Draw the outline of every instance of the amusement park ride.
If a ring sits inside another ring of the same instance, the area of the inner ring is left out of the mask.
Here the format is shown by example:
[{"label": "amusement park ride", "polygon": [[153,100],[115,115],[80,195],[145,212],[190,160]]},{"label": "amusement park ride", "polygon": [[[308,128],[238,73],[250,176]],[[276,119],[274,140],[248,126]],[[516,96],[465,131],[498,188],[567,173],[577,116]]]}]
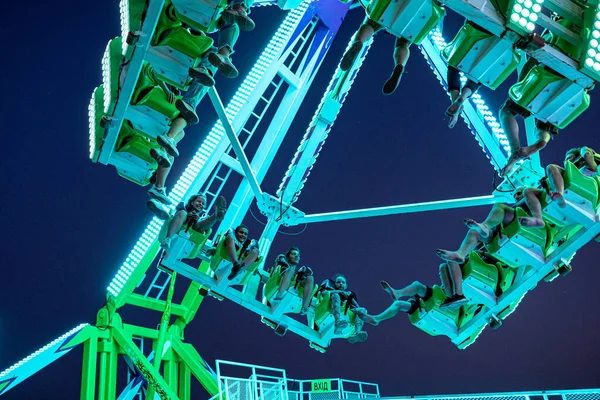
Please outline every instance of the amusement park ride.
[{"label": "amusement park ride", "polygon": [[[510,192],[519,185],[537,187],[545,174],[537,155],[517,164],[494,193],[484,196],[308,215],[294,206],[368,52],[370,41],[348,71],[337,69],[276,193],[264,193],[260,186],[309,89],[347,12],[362,5],[331,0],[257,0],[253,6],[276,5],[288,14],[225,108],[215,87],[205,89],[219,117],[168,196],[175,205],[198,192],[206,193],[209,210],[226,185],[238,186],[223,220],[213,232],[180,231],[167,254],[161,254],[158,238],[167,224],[157,218],[152,219],[108,286],[107,300],[93,325],[82,324],[0,374],[0,395],[77,346],[84,345],[81,399],[116,399],[117,358],[123,356],[129,367],[129,381],[118,398],[129,399],[144,391],[146,398],[189,399],[192,373],[211,395],[219,395],[219,379],[190,343],[184,342],[184,332],[207,295],[232,301],[256,314],[280,336],[289,331],[306,339],[313,348],[324,353],[333,339],[354,335],[352,323],[341,335],[334,334],[331,306],[326,299],[315,299],[308,314],[308,325],[292,317],[301,310],[298,289],[289,289],[280,304],[269,303],[281,278],[267,263],[270,246],[280,226],[457,208],[513,201]],[[532,56],[541,63],[508,90],[512,99],[541,120],[563,129],[589,106],[589,92],[600,77],[600,7],[597,0],[375,0],[362,2],[368,16],[394,34],[417,43],[443,87],[449,63],[473,81],[495,90]],[[103,84],[94,90],[89,107],[90,158],[93,162],[114,166],[119,175],[140,185],[147,185],[157,166],[149,151],[160,147],[156,140],[180,113],[148,73],[150,65],[161,81],[184,91],[192,80],[188,74],[210,50],[213,40],[197,32],[213,33],[227,0],[120,0],[122,34],[108,43],[102,62]],[[561,208],[547,196],[544,205],[545,228],[527,228],[516,220],[488,245],[486,262],[474,255],[464,266],[464,292],[470,303],[454,310],[439,309],[446,295],[439,288],[409,316],[411,324],[429,334],[446,336],[461,350],[472,344],[486,327],[496,329],[540,281],[550,281],[571,271],[570,261],[579,248],[599,236],[599,178],[584,176],[572,163],[565,164],[566,207]],[[232,268],[223,252],[223,232],[242,223],[253,200],[268,220],[259,241],[261,258],[233,280],[213,278],[214,272]],[[477,93],[465,105],[462,115],[496,171],[506,164],[510,151],[505,133],[482,98]],[[446,7],[475,23],[465,25],[447,45],[438,27]],[[129,325],[118,313],[123,306],[144,308],[162,314],[146,326]],[[180,304],[172,301],[177,276],[178,283],[188,287]],[[534,142],[533,117],[526,121],[528,141]],[[350,321],[357,317],[348,310]],[[174,205],[164,210],[172,214]]]}]

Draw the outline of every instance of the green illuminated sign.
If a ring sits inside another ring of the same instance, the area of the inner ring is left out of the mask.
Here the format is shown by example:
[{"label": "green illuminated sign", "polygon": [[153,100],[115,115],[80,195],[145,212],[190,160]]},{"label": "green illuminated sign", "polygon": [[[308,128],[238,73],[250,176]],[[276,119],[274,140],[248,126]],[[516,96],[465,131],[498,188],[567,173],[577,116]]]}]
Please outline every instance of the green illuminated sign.
[{"label": "green illuminated sign", "polygon": [[331,381],[326,379],[324,380],[312,380],[311,383],[311,392],[314,393],[321,393],[330,392],[332,391],[331,386]]}]

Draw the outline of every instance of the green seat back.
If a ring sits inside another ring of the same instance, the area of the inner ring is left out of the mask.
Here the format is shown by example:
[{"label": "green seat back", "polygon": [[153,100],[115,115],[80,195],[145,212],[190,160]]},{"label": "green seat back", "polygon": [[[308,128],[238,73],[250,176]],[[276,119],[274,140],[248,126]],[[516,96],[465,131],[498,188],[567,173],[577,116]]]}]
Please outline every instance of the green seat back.
[{"label": "green seat back", "polygon": [[[576,84],[552,72],[547,70],[542,65],[537,65],[531,69],[525,77],[510,88],[509,93],[510,98],[518,104],[527,109],[531,110],[534,102],[540,99],[549,99],[542,101],[538,101],[543,107],[536,114],[537,117],[544,119],[561,129],[565,127],[584,111],[589,107],[590,101],[589,94]],[[544,108],[549,108],[546,113]],[[539,103],[536,107],[540,107]],[[553,104],[550,103],[554,100]]]},{"label": "green seat back", "polygon": [[484,307],[483,305],[479,304],[468,304],[460,307],[460,316],[458,321],[458,325],[459,329],[467,325]]},{"label": "green seat back", "polygon": [[[177,17],[181,22],[190,27],[197,30],[209,33],[215,32],[222,12],[226,9],[228,4],[227,0],[195,0],[193,3],[188,0],[176,0],[172,2],[176,9],[176,13]],[[193,8],[185,7],[191,4],[193,4]]]},{"label": "green seat back", "polygon": [[482,260],[481,256],[476,252],[474,251],[470,253],[469,259],[462,268],[463,274],[463,281],[469,279],[473,279],[490,288],[492,292],[495,292],[498,282],[498,270],[495,265],[489,264]]},{"label": "green seat back", "polygon": [[436,27],[445,14],[444,8],[432,0],[387,0],[373,0],[366,5],[366,12],[369,18],[381,25],[390,33],[395,36],[404,38],[417,45],[423,41],[432,29]]},{"label": "green seat back", "polygon": [[[510,239],[518,235],[526,239],[542,249],[544,256],[547,256],[547,252],[552,243],[552,230],[547,226],[540,228],[535,228],[522,226],[519,222],[520,217],[530,217],[522,208],[518,207],[515,211],[515,217],[512,222],[502,229],[502,235],[506,236]],[[496,235],[490,244],[487,245],[487,249],[492,256],[501,260],[502,258],[495,254],[501,247],[500,243],[501,239],[500,235]]]},{"label": "green seat back", "polygon": [[250,280],[254,274],[254,273],[262,263],[262,256],[259,256],[255,261],[247,267],[246,272],[244,276],[240,282],[241,285],[246,285]]},{"label": "green seat back", "polygon": [[[577,46],[563,39],[559,36],[551,32],[549,32],[541,37],[545,38],[546,43],[556,48],[566,55],[570,57],[575,60],[579,60],[581,51],[579,46]],[[572,31],[576,36],[579,36],[581,29],[577,25],[566,19],[561,19],[556,23],[562,26],[568,30]]]},{"label": "green seat back", "polygon": [[175,28],[183,26],[182,25],[181,21],[177,18],[177,14],[175,8],[171,2],[167,1],[160,15],[151,43],[154,46],[158,44],[164,37],[167,33]]},{"label": "green seat back", "polygon": [[511,42],[501,39],[470,24],[464,24],[455,37],[442,51],[442,56],[448,64],[465,73],[470,78],[492,89],[496,89],[507,79],[518,66],[521,58],[520,53],[513,47]]},{"label": "green seat back", "polygon": [[500,294],[505,292],[513,285],[516,274],[516,270],[503,263],[499,262],[495,264],[499,273],[498,289],[497,293]]},{"label": "green seat back", "polygon": [[212,231],[210,228],[208,231],[203,232],[199,232],[192,228],[191,227],[189,231],[190,235],[189,241],[195,244],[194,246],[186,258],[190,259],[194,259],[198,257],[202,250],[206,242]]},{"label": "green seat back", "polygon": [[153,140],[135,130],[127,120],[122,125],[117,141],[116,147],[115,148],[117,152],[123,152],[128,153],[135,157],[136,157],[141,159],[152,165],[150,169],[157,169],[157,162],[150,156],[150,150],[153,148],[159,148],[160,146]]},{"label": "green seat back", "polygon": [[440,310],[439,307],[446,298],[444,291],[439,286],[435,285],[433,288],[433,295],[426,301],[420,300],[420,308],[411,314],[409,314],[409,319],[412,324],[432,336],[436,336],[441,334],[434,326],[437,324],[425,324],[421,322],[428,318],[432,318],[434,313],[438,314],[436,318],[442,318],[448,323],[457,324],[460,316],[460,310],[456,309],[452,310],[448,309],[444,310]]},{"label": "green seat back", "polygon": [[598,181],[591,177],[586,176],[572,163],[566,160],[565,165],[564,179],[565,189],[571,191],[589,201],[590,201],[594,210],[598,210],[598,197],[599,193],[598,188]]},{"label": "green seat back", "polygon": [[168,32],[162,40],[157,45],[169,47],[182,53],[191,58],[195,59],[196,66],[202,56],[213,44],[213,39],[207,36],[195,35],[191,33],[186,29],[182,27],[177,27]]},{"label": "green seat back", "polygon": [[159,87],[153,87],[150,91],[146,92],[142,98],[132,105],[139,106],[145,106],[154,110],[167,117],[171,121],[179,115],[179,111],[177,109],[174,104],[169,103],[166,95],[164,91]]}]

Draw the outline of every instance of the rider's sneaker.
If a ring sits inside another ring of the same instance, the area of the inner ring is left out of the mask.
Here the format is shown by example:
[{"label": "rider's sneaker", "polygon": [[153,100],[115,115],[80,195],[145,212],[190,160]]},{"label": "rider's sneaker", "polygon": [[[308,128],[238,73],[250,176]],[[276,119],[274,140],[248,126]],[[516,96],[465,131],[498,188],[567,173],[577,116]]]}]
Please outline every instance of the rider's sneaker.
[{"label": "rider's sneaker", "polygon": [[179,153],[176,147],[175,141],[171,138],[169,137],[165,134],[164,134],[157,137],[157,141],[160,146],[163,147],[168,154],[174,157],[178,157]]},{"label": "rider's sneaker", "polygon": [[161,203],[165,205],[170,205],[172,204],[171,200],[167,196],[165,187],[163,187],[159,188],[154,185],[152,185],[152,187],[147,192],[149,197],[160,202]]},{"label": "rider's sneaker", "polygon": [[213,52],[208,55],[208,59],[211,64],[218,69],[218,71],[226,77],[231,79],[236,78],[239,74],[238,70],[232,63],[230,57]]},{"label": "rider's sneaker", "polygon": [[165,151],[159,148],[152,148],[150,151],[150,155],[153,159],[157,161],[158,165],[163,168],[169,168],[172,166],[171,161]]},{"label": "rider's sneaker", "polygon": [[235,9],[231,8],[226,10],[222,13],[221,17],[226,24],[231,24],[236,23],[239,27],[241,31],[251,31],[255,29],[255,23],[248,15],[245,9]]},{"label": "rider's sneaker", "polygon": [[147,201],[146,205],[149,210],[159,219],[165,221],[169,219],[170,215],[162,206],[157,200],[152,199],[148,201]]}]

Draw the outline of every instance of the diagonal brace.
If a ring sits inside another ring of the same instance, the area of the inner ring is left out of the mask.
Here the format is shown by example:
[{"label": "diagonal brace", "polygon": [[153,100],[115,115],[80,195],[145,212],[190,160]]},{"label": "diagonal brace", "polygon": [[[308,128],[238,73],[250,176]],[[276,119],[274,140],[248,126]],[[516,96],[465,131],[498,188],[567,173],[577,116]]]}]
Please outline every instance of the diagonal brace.
[{"label": "diagonal brace", "polygon": [[208,92],[210,98],[226,133],[231,143],[231,145],[244,172],[245,177],[248,181],[255,198],[260,200],[262,197],[262,190],[254,172],[251,167],[233,127],[227,116],[221,100],[217,92],[214,87],[211,87]]}]

